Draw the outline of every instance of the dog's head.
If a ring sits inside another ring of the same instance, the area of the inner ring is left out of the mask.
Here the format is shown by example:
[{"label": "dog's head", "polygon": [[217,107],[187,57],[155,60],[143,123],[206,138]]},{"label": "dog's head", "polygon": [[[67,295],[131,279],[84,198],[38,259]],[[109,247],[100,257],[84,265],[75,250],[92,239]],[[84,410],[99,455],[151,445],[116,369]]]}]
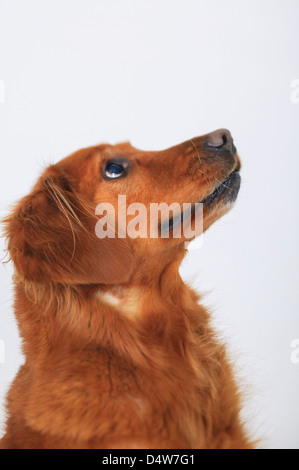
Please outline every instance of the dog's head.
[{"label": "dog's head", "polygon": [[[224,129],[196,138],[162,151],[141,151],[126,143],[115,145],[105,144],[81,150],[49,167],[40,178],[30,194],[21,200],[11,215],[6,219],[8,247],[17,270],[25,279],[70,284],[119,284],[126,283],[146,272],[152,273],[154,265],[161,271],[176,257],[180,261],[185,251],[186,234],[181,230],[179,236],[174,236],[178,223],[186,220],[184,203],[188,205],[189,232],[195,223],[197,204],[201,203],[203,210],[203,231],[228,210],[237,197],[240,184],[240,162],[230,133]],[[155,210],[160,203],[164,203],[164,210]]]}]

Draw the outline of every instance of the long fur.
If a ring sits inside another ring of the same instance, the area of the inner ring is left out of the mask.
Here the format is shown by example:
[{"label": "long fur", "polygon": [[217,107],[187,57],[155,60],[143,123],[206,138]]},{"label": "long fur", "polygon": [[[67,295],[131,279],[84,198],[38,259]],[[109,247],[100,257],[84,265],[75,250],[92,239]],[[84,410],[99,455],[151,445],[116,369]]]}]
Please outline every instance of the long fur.
[{"label": "long fur", "polygon": [[[193,140],[192,145],[185,143],[162,152],[146,152],[142,154],[127,143],[116,146],[101,146],[82,150],[46,170],[29,195],[20,201],[5,222],[9,251],[15,266],[15,311],[26,361],[19,371],[7,396],[7,414],[6,432],[0,443],[0,448],[168,448],[249,448],[253,446],[240,419],[240,395],[225,348],[211,328],[209,312],[200,305],[198,295],[184,283],[179,274],[179,266],[186,252],[182,240],[157,240],[153,242],[122,239],[98,240],[94,234],[94,207],[99,201],[107,199],[115,203],[117,195],[125,192],[129,198],[138,197],[147,205],[153,198],[186,199],[191,194],[208,192],[228,163],[218,157],[217,166],[201,148],[202,140]],[[112,186],[102,181],[101,170],[107,151],[126,156],[147,170],[139,170],[140,185],[131,183],[130,175]],[[164,171],[175,158],[182,158],[167,183]],[[180,170],[185,182],[174,196],[172,182]],[[207,217],[208,226],[223,212],[220,207]]]}]

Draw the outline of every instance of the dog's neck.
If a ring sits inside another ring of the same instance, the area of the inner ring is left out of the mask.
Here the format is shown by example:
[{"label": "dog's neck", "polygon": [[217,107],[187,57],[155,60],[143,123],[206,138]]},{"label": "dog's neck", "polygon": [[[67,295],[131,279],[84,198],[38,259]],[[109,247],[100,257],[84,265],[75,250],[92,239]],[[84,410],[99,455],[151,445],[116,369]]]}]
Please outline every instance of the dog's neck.
[{"label": "dog's neck", "polygon": [[54,284],[27,282],[16,277],[16,313],[24,343],[25,356],[27,351],[26,344],[32,345],[28,352],[33,362],[37,361],[41,350],[45,356],[45,344],[51,350],[55,349],[57,344],[65,344],[65,348],[76,350],[87,348],[101,348],[112,349],[118,354],[141,363],[155,360],[153,353],[148,350],[144,340],[147,336],[151,338],[150,343],[167,344],[177,348],[179,343],[190,342],[190,332],[200,330],[207,322],[207,312],[197,304],[198,298],[189,287],[185,285],[178,272],[169,268],[155,285],[146,286],[137,283],[124,286],[66,286]]}]

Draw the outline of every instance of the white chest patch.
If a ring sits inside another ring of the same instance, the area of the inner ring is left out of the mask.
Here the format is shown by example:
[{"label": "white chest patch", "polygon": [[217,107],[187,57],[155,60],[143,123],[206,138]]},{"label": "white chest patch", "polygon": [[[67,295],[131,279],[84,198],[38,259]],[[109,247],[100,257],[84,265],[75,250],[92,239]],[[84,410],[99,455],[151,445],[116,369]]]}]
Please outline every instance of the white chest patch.
[{"label": "white chest patch", "polygon": [[105,291],[101,291],[99,290],[96,295],[105,303],[112,306],[116,306],[120,304],[121,300],[118,296],[114,295],[109,292]]},{"label": "white chest patch", "polygon": [[135,287],[130,289],[122,289],[117,292],[113,293],[108,291],[98,290],[95,296],[102,302],[116,309],[127,316],[133,318],[139,314],[141,314],[142,309],[141,306],[143,298],[144,293],[141,292],[141,289]]}]

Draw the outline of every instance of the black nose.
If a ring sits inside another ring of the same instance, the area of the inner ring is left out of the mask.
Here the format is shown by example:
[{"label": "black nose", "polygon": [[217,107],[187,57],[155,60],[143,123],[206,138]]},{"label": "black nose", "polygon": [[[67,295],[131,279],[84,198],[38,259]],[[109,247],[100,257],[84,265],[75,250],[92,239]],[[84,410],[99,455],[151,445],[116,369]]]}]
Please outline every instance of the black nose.
[{"label": "black nose", "polygon": [[219,149],[223,147],[228,149],[229,150],[234,153],[236,152],[236,148],[233,142],[232,136],[231,136],[230,132],[226,129],[220,129],[211,133],[206,136],[206,144],[207,146],[212,148]]}]

